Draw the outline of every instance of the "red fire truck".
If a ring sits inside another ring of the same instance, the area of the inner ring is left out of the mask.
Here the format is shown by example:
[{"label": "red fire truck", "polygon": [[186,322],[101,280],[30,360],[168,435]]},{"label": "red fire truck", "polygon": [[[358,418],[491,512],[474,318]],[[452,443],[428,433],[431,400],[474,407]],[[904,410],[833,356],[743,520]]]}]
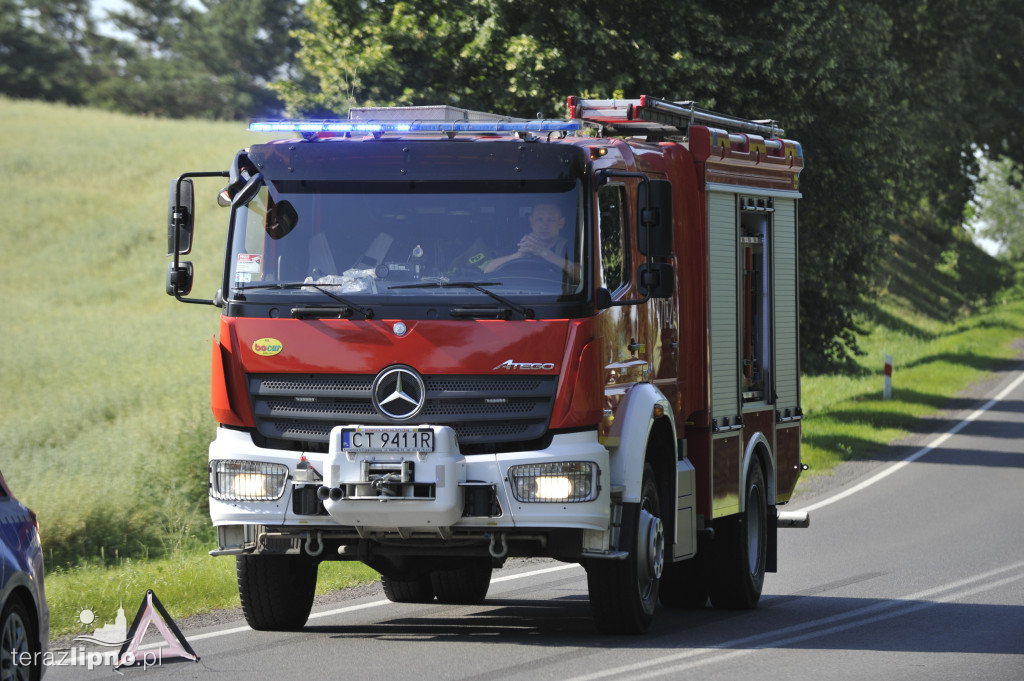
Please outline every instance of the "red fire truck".
[{"label": "red fire truck", "polygon": [[[585,567],[594,621],[601,632],[636,633],[648,630],[657,606],[751,608],[759,601],[765,573],[776,570],[777,528],[807,525],[807,517],[778,511],[790,498],[802,467],[797,310],[797,207],[803,151],[772,122],[744,120],[661,99],[591,100],[570,97],[569,120],[522,120],[446,107],[353,109],[347,120],[254,122],[249,127],[287,137],[238,151],[228,171],[185,173],[171,182],[167,292],[182,301],[221,307],[220,334],[213,344],[212,408],[219,427],[209,452],[209,504],[221,555],[235,555],[244,616],[254,629],[294,629],[306,623],[321,560],[357,560],[380,572],[386,597],[398,602],[482,603],[493,571],[509,557],[549,557]],[[178,257],[191,251],[195,178],[227,177],[219,202],[230,209],[223,285],[212,300],[189,298],[194,269]]]}]

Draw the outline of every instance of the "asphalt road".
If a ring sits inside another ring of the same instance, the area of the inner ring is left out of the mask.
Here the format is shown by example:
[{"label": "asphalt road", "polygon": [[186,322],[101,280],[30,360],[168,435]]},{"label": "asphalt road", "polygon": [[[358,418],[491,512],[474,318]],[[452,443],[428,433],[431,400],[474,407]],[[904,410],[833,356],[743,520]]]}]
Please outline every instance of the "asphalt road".
[{"label": "asphalt road", "polygon": [[[939,429],[881,453],[883,461],[856,464],[838,473],[839,488],[818,482],[796,499],[792,510],[810,509],[811,528],[780,531],[779,573],[768,576],[760,607],[752,612],[661,611],[650,634],[640,637],[597,636],[591,623],[583,568],[547,561],[514,561],[495,573],[486,603],[476,607],[388,603],[377,588],[353,592],[337,602],[317,607],[304,632],[254,633],[240,621],[185,628],[185,635],[201,659],[197,662],[158,657],[158,651],[148,650],[151,667],[122,668],[123,675],[146,678],[274,679],[521,680],[597,681],[603,679],[740,679],[807,681],[855,679],[1024,680],[1024,375],[1020,367],[989,383],[990,393],[980,400],[965,399],[951,421],[935,421]],[[50,667],[47,680],[122,678],[105,665],[91,671],[80,665]]]}]

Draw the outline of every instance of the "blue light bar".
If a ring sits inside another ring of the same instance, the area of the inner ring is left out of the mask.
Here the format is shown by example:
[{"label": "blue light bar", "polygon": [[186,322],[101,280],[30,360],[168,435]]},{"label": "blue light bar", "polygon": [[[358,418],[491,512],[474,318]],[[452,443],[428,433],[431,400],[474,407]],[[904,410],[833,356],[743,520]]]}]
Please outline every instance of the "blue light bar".
[{"label": "blue light bar", "polygon": [[356,122],[345,120],[269,120],[251,121],[248,129],[253,132],[276,133],[298,132],[304,134],[329,133],[372,133],[395,132],[399,133],[418,132],[511,133],[522,131],[537,132],[578,131],[581,125],[579,121],[551,120],[538,119],[533,120],[496,122],[480,121],[448,122],[382,122],[366,121]]}]

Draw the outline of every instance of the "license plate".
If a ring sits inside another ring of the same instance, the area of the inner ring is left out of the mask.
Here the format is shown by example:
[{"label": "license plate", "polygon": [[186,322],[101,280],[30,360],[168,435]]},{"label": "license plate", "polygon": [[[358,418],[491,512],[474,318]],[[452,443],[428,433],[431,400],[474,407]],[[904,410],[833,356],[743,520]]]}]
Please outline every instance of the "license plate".
[{"label": "license plate", "polygon": [[434,452],[434,433],[432,429],[409,428],[380,428],[342,429],[342,451],[374,453],[407,452]]}]

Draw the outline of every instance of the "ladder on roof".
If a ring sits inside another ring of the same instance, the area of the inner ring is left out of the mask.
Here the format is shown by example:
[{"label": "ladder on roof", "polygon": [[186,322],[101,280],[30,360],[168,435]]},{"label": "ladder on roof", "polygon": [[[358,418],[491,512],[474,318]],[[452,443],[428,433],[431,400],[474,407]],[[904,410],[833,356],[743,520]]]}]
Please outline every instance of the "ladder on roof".
[{"label": "ladder on roof", "polygon": [[755,134],[768,139],[781,138],[785,131],[773,120],[748,120],[697,108],[694,101],[672,102],[645,95],[633,100],[593,100],[570,96],[568,102],[570,118],[599,125],[605,134],[616,136],[686,136],[689,126],[694,124],[723,129],[729,132]]}]

